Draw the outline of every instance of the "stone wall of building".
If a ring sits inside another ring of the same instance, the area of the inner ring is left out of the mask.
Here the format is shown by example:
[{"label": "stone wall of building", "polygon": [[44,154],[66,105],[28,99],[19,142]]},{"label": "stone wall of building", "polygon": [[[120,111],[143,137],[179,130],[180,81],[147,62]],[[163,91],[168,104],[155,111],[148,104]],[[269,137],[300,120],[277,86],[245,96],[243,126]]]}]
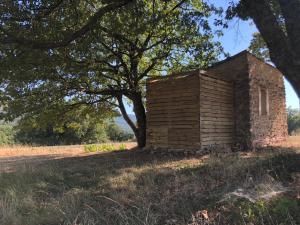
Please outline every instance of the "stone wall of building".
[{"label": "stone wall of building", "polygon": [[283,77],[281,73],[275,68],[265,63],[250,54],[248,56],[250,80],[250,110],[251,136],[253,145],[261,145],[270,144],[285,139],[287,136],[287,116],[285,102],[285,91]]}]

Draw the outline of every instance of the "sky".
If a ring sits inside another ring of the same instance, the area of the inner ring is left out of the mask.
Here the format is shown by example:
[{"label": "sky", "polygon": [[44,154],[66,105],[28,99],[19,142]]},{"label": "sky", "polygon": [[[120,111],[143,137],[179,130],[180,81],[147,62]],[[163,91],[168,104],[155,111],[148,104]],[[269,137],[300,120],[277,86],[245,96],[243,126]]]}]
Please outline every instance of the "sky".
[{"label": "sky", "polygon": [[[237,19],[229,23],[229,28],[224,31],[224,35],[219,38],[215,36],[215,40],[220,41],[223,47],[225,52],[228,52],[231,56],[236,54],[248,48],[250,44],[252,38],[252,34],[257,31],[255,24],[251,21],[244,21]],[[299,100],[295,92],[292,87],[287,80],[285,80],[286,98],[286,107],[299,108]],[[227,8],[229,0],[211,0],[210,2],[220,7]]]}]

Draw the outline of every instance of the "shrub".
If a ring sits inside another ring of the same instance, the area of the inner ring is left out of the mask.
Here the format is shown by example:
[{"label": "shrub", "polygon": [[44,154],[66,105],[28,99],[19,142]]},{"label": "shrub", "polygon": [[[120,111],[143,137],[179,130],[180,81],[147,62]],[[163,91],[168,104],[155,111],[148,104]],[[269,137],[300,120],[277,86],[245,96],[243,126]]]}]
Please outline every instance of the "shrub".
[{"label": "shrub", "polygon": [[5,145],[14,144],[15,142],[15,133],[13,125],[6,124],[2,124],[1,126],[0,124],[0,145]]},{"label": "shrub", "polygon": [[[84,118],[68,118],[68,121],[64,121],[62,124],[56,125],[52,121],[47,121],[43,123],[35,119],[25,118],[19,121],[19,124],[13,129],[17,130],[15,137],[16,141],[20,143],[28,144],[47,145],[59,145],[80,144],[84,143],[88,144],[97,143],[104,143],[110,141],[115,142],[119,142],[126,141],[133,138],[133,134],[123,131],[119,126],[114,123],[109,122],[105,120],[101,121],[98,121],[87,114]],[[0,140],[1,138],[1,131],[0,133]]]},{"label": "shrub", "polygon": [[119,146],[119,150],[126,150],[127,148],[125,144],[123,143],[122,142]]},{"label": "shrub", "polygon": [[240,210],[240,215],[247,224],[298,224],[300,219],[298,213],[300,209],[297,200],[285,196],[281,196],[270,201],[266,201],[262,200],[255,202],[251,202],[245,199],[241,199],[236,203],[236,207]]},{"label": "shrub", "polygon": [[113,144],[97,144],[85,145],[84,147],[84,151],[87,152],[107,152],[121,150],[125,150],[127,149],[125,144],[123,143],[118,146]]},{"label": "shrub", "polygon": [[287,110],[287,112],[288,118],[287,116],[288,122],[288,133],[291,135],[298,135],[300,131],[300,114],[299,110],[295,109],[293,109],[289,107]]},{"label": "shrub", "polygon": [[27,144],[48,145],[76,144],[87,143],[103,143],[109,141],[106,132],[106,126],[105,122],[96,120],[92,118],[88,114],[87,116],[76,118],[69,118],[61,124],[56,124],[48,119],[43,123],[36,119],[26,118],[20,120],[16,128],[17,129],[16,140],[21,143]]},{"label": "shrub", "polygon": [[133,139],[133,134],[130,133],[122,130],[118,125],[114,123],[110,123],[108,126],[106,131],[107,133],[108,138],[112,141],[119,142],[126,141],[130,139]]}]

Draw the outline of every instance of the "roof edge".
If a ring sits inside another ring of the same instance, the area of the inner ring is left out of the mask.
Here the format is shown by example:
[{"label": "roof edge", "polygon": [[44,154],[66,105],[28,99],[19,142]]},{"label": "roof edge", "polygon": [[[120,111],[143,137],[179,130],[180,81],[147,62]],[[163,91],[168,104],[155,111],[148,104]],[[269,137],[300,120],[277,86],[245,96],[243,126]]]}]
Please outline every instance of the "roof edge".
[{"label": "roof edge", "polygon": [[249,66],[249,61],[248,56],[252,57],[275,70],[279,71],[282,74],[276,67],[268,63],[251,53],[247,50],[244,50],[236,54],[218,62],[217,62],[211,66],[204,70],[202,69],[198,69],[187,71],[180,72],[176,72],[162,76],[152,77],[147,78],[146,81],[146,82],[150,82],[154,80],[164,80],[169,79],[182,77],[209,73],[209,70],[213,68],[228,62],[236,58],[240,57],[244,55],[247,57],[246,59]]},{"label": "roof edge", "polygon": [[[206,69],[207,70],[209,70],[222,64],[230,61],[243,55],[249,56],[254,58],[258,60],[264,64],[278,71],[280,71],[276,67],[264,61],[263,59],[259,58],[252,53],[247,50],[244,50],[232,56],[228,57],[227,58],[216,63]],[[247,60],[248,62],[248,59]]]},{"label": "roof edge", "polygon": [[180,72],[176,72],[162,76],[152,77],[147,78],[146,80],[147,82],[151,82],[153,80],[162,80],[167,79],[178,78],[183,77],[196,75],[206,72],[206,71],[200,69],[197,69],[193,70]]}]

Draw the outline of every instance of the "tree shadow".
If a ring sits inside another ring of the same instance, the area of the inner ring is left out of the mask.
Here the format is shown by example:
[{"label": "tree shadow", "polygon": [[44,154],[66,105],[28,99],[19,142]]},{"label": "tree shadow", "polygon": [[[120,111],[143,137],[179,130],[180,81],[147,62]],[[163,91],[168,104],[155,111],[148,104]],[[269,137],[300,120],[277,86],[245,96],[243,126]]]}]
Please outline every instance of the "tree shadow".
[{"label": "tree shadow", "polygon": [[[175,219],[179,224],[187,224],[191,222],[191,216],[197,212],[203,210],[213,211],[217,208],[223,207],[223,203],[232,198],[231,193],[242,189],[246,192],[253,192],[260,196],[271,191],[279,185],[287,187],[287,194],[296,198],[296,190],[289,186],[293,181],[293,174],[300,173],[300,154],[297,154],[289,149],[282,149],[282,152],[286,151],[288,153],[274,153],[267,148],[261,150],[265,157],[259,155],[252,157],[241,157],[237,155],[229,156],[224,155],[223,158],[216,157],[212,157],[204,164],[193,167],[188,166],[175,171],[167,168],[158,170],[153,168],[144,171],[135,178],[132,185],[127,187],[122,186],[120,187],[111,186],[107,195],[113,198],[121,199],[123,205],[129,203],[133,200],[119,197],[122,196],[128,196],[128,198],[133,198],[133,196],[141,196],[135,198],[134,203],[141,207],[146,204],[151,205],[151,209],[154,213],[158,213],[160,222],[157,224],[164,224],[168,221]],[[235,212],[231,211],[227,223],[225,222],[226,218],[222,218],[224,224],[234,224],[234,221],[229,221],[240,214],[239,210]],[[251,200],[246,196],[241,196],[248,201]]]},{"label": "tree shadow", "polygon": [[55,155],[47,157],[43,156],[36,156],[34,160],[47,159],[40,163],[30,166],[29,170],[19,170],[0,176],[0,190],[10,190],[13,184],[10,182],[16,182],[22,192],[28,189],[36,191],[35,198],[43,202],[62,199],[68,203],[69,193],[73,196],[77,196],[77,193],[84,193],[79,205],[80,210],[86,210],[86,204],[104,218],[111,217],[106,221],[113,221],[114,217],[118,216],[121,210],[128,215],[134,214],[134,217],[152,216],[160,224],[166,224],[166,221],[176,220],[178,224],[189,224],[192,214],[203,209],[211,211],[220,206],[228,194],[240,188],[251,188],[258,184],[264,184],[266,178],[271,177],[284,185],[288,185],[292,180],[291,174],[300,172],[300,155],[290,151],[290,149],[282,149],[281,153],[266,149],[261,152],[249,157],[240,153],[227,154],[219,156],[213,154],[206,158],[190,156],[192,157],[151,154],[135,150],[111,152],[56,159]]}]

